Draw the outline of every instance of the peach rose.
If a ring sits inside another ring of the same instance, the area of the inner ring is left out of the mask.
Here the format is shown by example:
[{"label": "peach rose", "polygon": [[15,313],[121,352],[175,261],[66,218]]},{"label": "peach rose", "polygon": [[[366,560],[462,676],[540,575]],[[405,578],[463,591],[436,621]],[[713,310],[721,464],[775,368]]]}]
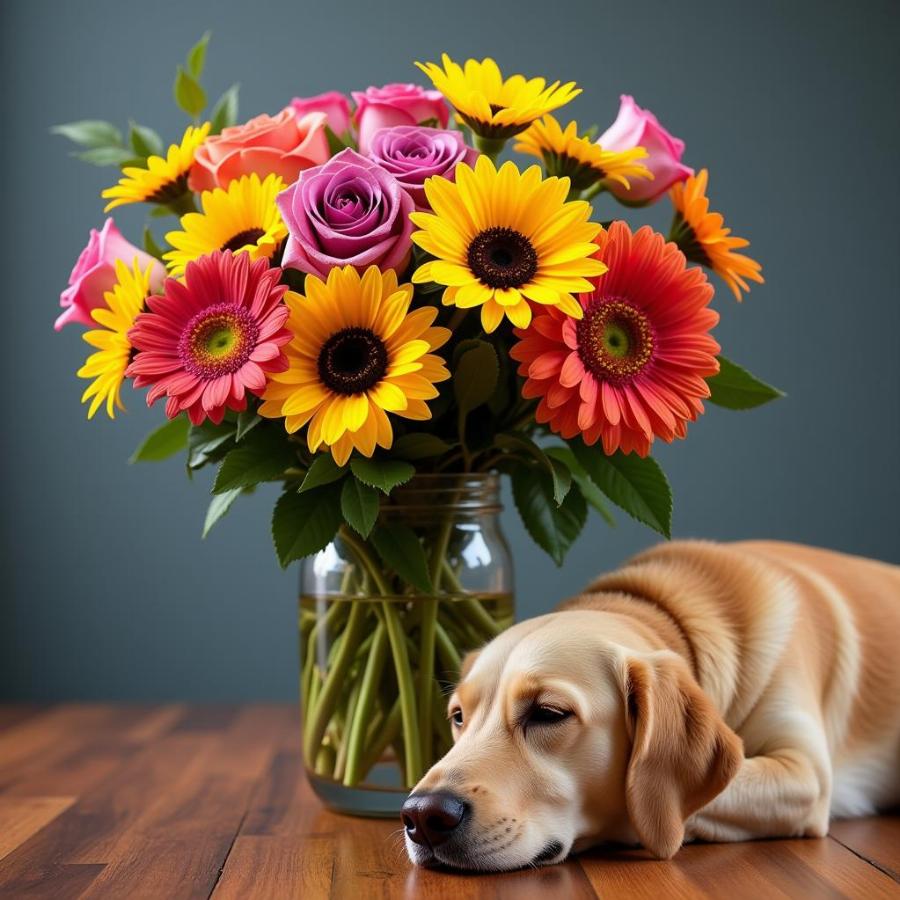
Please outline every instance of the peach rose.
[{"label": "peach rose", "polygon": [[225,128],[220,135],[209,137],[198,149],[189,175],[189,188],[195,192],[227,187],[231,181],[244,175],[256,173],[261,179],[274,172],[289,185],[296,180],[302,170],[323,164],[329,157],[329,150],[324,128],[327,115],[318,111],[299,117],[291,107],[287,107],[275,116],[259,115],[242,125]]}]

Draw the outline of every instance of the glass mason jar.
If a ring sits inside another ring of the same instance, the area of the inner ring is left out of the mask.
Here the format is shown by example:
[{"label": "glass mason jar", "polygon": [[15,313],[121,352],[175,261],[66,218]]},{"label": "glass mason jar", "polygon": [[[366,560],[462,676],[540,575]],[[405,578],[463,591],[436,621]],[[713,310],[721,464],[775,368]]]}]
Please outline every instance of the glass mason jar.
[{"label": "glass mason jar", "polygon": [[326,805],[339,811],[367,815],[396,815],[409,790],[452,744],[446,712],[446,692],[457,680],[462,658],[508,627],[513,621],[513,573],[510,552],[499,522],[499,477],[494,474],[437,474],[417,476],[382,502],[373,534],[366,540],[345,524],[332,544],[302,564],[299,617],[304,760],[311,785]]}]

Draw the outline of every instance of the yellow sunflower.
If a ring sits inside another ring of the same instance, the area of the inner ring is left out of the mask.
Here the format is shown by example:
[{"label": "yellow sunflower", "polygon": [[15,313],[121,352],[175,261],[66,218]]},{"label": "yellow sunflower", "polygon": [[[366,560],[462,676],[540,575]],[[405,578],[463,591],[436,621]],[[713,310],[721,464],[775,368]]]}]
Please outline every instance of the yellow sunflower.
[{"label": "yellow sunflower", "polygon": [[564,130],[555,118],[549,114],[531,125],[520,137],[514,148],[518,152],[535,156],[542,159],[549,175],[570,177],[574,190],[581,191],[598,183],[604,186],[610,182],[617,182],[626,189],[630,188],[629,178],[641,178],[652,179],[653,175],[647,167],[638,161],[648,155],[646,149],[639,146],[623,151],[604,150],[601,145],[585,137],[578,137],[577,122],[571,120]]},{"label": "yellow sunflower", "polygon": [[82,338],[91,346],[97,348],[97,352],[91,354],[77,373],[78,377],[93,379],[82,395],[82,404],[91,401],[87,418],[92,418],[105,401],[107,414],[111,419],[115,417],[115,408],[124,409],[120,395],[132,349],[128,333],[151,291],[150,282],[155,261],[142,272],[136,257],[131,269],[120,259],[115,264],[117,283],[103,296],[107,306],[93,309],[91,316],[101,328],[85,332]]},{"label": "yellow sunflower", "polygon": [[412,276],[413,283],[434,282],[446,286],[442,303],[463,308],[481,307],[481,319],[485,332],[493,332],[506,316],[516,327],[528,327],[532,314],[529,302],[558,307],[572,317],[581,318],[583,309],[572,294],[594,290],[589,278],[601,275],[608,267],[593,256],[598,246],[592,242],[601,230],[601,225],[588,221],[592,207],[584,201],[566,201],[570,185],[569,179],[552,177],[543,180],[539,166],[532,166],[522,174],[511,161],[497,170],[489,158],[481,156],[473,169],[464,164],[457,165],[454,182],[436,176],[425,181],[426,194],[433,213],[411,213],[411,219],[421,230],[412,234],[412,241],[436,259],[422,264]]},{"label": "yellow sunflower", "polygon": [[442,66],[432,63],[416,63],[456,110],[460,118],[477,134],[486,138],[503,140],[523,131],[534,121],[543,115],[568,103],[582,91],[573,82],[561,84],[558,80],[549,85],[544,78],[527,79],[521,75],[514,75],[504,80],[496,63],[492,58],[466,60],[463,68],[445,53],[442,57]]},{"label": "yellow sunflower", "polygon": [[145,167],[124,167],[123,176],[116,185],[102,191],[101,197],[110,201],[104,209],[104,213],[124,204],[143,202],[170,204],[182,198],[188,190],[187,181],[196,150],[205,141],[210,129],[210,122],[198,127],[188,126],[180,143],[170,145],[166,157],[152,155],[147,159]]},{"label": "yellow sunflower", "polygon": [[724,226],[724,219],[721,214],[709,211],[709,200],[706,195],[708,179],[708,170],[704,169],[671,188],[670,195],[675,211],[670,237],[678,246],[689,260],[713,270],[724,280],[738,301],[742,300],[741,290],[749,292],[748,280],[758,283],[764,283],[761,265],[751,257],[733,251],[749,246],[748,240],[731,235],[731,229]]},{"label": "yellow sunflower", "polygon": [[181,218],[182,231],[167,232],[166,239],[174,249],[164,254],[171,276],[180,278],[189,262],[218,249],[249,253],[251,259],[271,258],[288,233],[275,202],[276,195],[286,187],[279,176],[271,174],[261,182],[256,173],[230,181],[227,189],[216,188],[201,195],[202,213],[188,213]]},{"label": "yellow sunflower", "polygon": [[362,276],[351,266],[331,268],[326,283],[311,274],[305,278],[306,296],[290,292],[284,297],[290,313],[287,325],[294,337],[286,349],[290,368],[271,375],[258,412],[269,418],[285,417],[285,427],[290,434],[308,424],[307,441],[311,453],[325,445],[339,465],[345,464],[354,449],[371,458],[376,446],[391,447],[394,434],[387,412],[418,421],[432,417],[426,401],[439,395],[434,385],[450,377],[443,360],[432,352],[448,341],[450,330],[432,325],[438,311],[432,306],[409,311],[413,290],[411,284],[398,285],[396,274],[370,266]]}]

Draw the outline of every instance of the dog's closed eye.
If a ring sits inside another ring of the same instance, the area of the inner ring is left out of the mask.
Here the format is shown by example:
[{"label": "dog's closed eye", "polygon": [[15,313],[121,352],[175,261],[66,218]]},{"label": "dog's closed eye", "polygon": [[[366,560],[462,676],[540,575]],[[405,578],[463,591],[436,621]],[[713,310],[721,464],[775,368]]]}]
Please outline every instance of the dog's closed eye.
[{"label": "dog's closed eye", "polygon": [[572,711],[547,705],[533,704],[526,712],[522,720],[523,731],[527,732],[528,728],[554,726],[562,723],[574,715]]}]

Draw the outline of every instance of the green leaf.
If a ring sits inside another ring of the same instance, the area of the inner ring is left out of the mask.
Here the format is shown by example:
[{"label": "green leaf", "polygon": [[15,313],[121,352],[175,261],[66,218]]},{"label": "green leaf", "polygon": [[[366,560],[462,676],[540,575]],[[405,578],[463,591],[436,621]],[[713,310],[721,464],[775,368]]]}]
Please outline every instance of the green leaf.
[{"label": "green leaf", "polygon": [[202,75],[205,63],[206,52],[207,46],[211,36],[211,31],[206,31],[197,43],[189,50],[186,60],[187,70],[194,78],[199,80]]},{"label": "green leaf", "polygon": [[100,120],[81,120],[55,126],[50,129],[51,133],[63,136],[77,144],[89,148],[112,147],[122,147],[122,134],[112,123]]},{"label": "green leaf", "polygon": [[237,488],[245,488],[264,482],[279,479],[287,468],[291,467],[296,461],[296,457],[285,432],[273,429],[256,430],[244,441],[226,455],[220,467],[212,491],[215,495]]},{"label": "green leaf", "polygon": [[130,463],[164,460],[187,448],[189,424],[187,417],[182,414],[173,419],[169,420],[149,434],[129,459]]},{"label": "green leaf", "polygon": [[193,118],[197,118],[206,106],[207,100],[205,92],[199,83],[187,72],[180,65],[177,69],[175,82],[173,88],[173,93],[176,104],[186,113]]},{"label": "green leaf", "polygon": [[672,495],[668,482],[661,468],[650,456],[642,458],[634,454],[624,454],[620,452],[607,456],[599,445],[587,447],[580,438],[575,438],[568,443],[576,458],[592,480],[612,502],[619,506],[629,515],[667,537],[671,536]]},{"label": "green leaf", "polygon": [[228,445],[233,441],[235,432],[233,423],[224,422],[218,426],[207,420],[199,426],[191,426],[188,437],[189,458],[188,463],[188,469],[198,469],[210,462],[219,460],[231,449]]},{"label": "green leaf", "polygon": [[488,401],[496,388],[499,371],[499,365],[495,349],[490,343],[480,340],[473,340],[466,343],[458,358],[453,376],[453,387],[460,414],[463,418],[472,410]]},{"label": "green leaf", "polygon": [[535,460],[552,479],[554,499],[557,505],[561,504],[571,487],[572,481],[572,475],[564,461],[548,456],[541,447],[524,434],[514,433],[501,433],[496,436],[495,442],[498,447],[521,457]]},{"label": "green leaf", "polygon": [[415,473],[415,467],[406,461],[357,457],[350,460],[350,467],[353,473],[359,480],[372,487],[377,488],[388,495],[393,488],[410,480]]},{"label": "green leaf", "polygon": [[235,500],[242,492],[241,488],[236,488],[213,496],[208,507],[204,523],[202,534],[202,538],[205,538],[216,523],[227,514]]},{"label": "green leaf", "polygon": [[414,531],[408,526],[398,523],[380,526],[373,532],[371,540],[383,562],[392,569],[406,582],[426,594],[431,594],[433,590],[425,554],[422,546]]},{"label": "green leaf", "polygon": [[224,128],[232,126],[237,123],[239,106],[238,96],[239,92],[239,84],[234,84],[225,91],[216,102],[211,115],[211,125],[210,134],[215,135],[220,133]]},{"label": "green leaf", "polygon": [[325,452],[317,455],[310,466],[305,477],[298,490],[302,493],[336,481],[344,477],[347,472],[347,468],[338,466],[329,452]]},{"label": "green leaf", "polygon": [[402,459],[411,460],[416,460],[440,456],[451,450],[453,445],[432,434],[426,433],[410,433],[397,438],[393,443],[391,452]]},{"label": "green leaf", "polygon": [[552,446],[545,449],[546,454],[550,457],[561,462],[566,465],[588,504],[597,511],[610,527],[615,527],[615,521],[605,501],[603,492],[592,482],[584,469],[576,459],[570,448],[566,446]]},{"label": "green leaf", "polygon": [[235,440],[239,442],[255,427],[263,421],[263,420],[254,409],[247,409],[237,414],[236,431]]},{"label": "green leaf", "polygon": [[330,156],[334,156],[350,146],[347,142],[340,137],[326,124],[325,127],[325,135],[328,142]]},{"label": "green leaf", "polygon": [[517,465],[512,469],[512,486],[514,501],[526,529],[532,538],[560,566],[568,551],[583,529],[588,514],[585,500],[577,486],[570,489],[561,505],[556,505],[552,479],[546,472],[533,466]]},{"label": "green leaf", "polygon": [[71,154],[81,161],[98,166],[120,166],[133,161],[133,155],[131,151],[124,148],[111,146],[93,148]]},{"label": "green leaf", "polygon": [[725,408],[736,410],[743,410],[757,407],[785,395],[782,391],[758,379],[745,369],[722,356],[719,356],[720,369],[719,373],[706,379],[711,391],[710,402]]},{"label": "green leaf", "polygon": [[156,241],[152,231],[149,227],[145,225],[143,233],[143,245],[146,252],[157,259],[163,261],[163,255],[165,251],[159,245]]},{"label": "green leaf", "polygon": [[340,488],[336,483],[303,493],[289,489],[278,499],[273,513],[272,530],[277,556],[282,567],[286,567],[290,562],[313,554],[323,549],[333,540],[342,522]]},{"label": "green leaf", "polygon": [[368,537],[377,520],[380,502],[378,491],[361,482],[353,476],[344,481],[341,493],[341,511],[348,524],[364,538]]},{"label": "green leaf", "polygon": [[164,150],[163,143],[159,135],[152,129],[132,121],[129,124],[129,142],[135,154],[144,159],[152,155],[161,156]]}]

